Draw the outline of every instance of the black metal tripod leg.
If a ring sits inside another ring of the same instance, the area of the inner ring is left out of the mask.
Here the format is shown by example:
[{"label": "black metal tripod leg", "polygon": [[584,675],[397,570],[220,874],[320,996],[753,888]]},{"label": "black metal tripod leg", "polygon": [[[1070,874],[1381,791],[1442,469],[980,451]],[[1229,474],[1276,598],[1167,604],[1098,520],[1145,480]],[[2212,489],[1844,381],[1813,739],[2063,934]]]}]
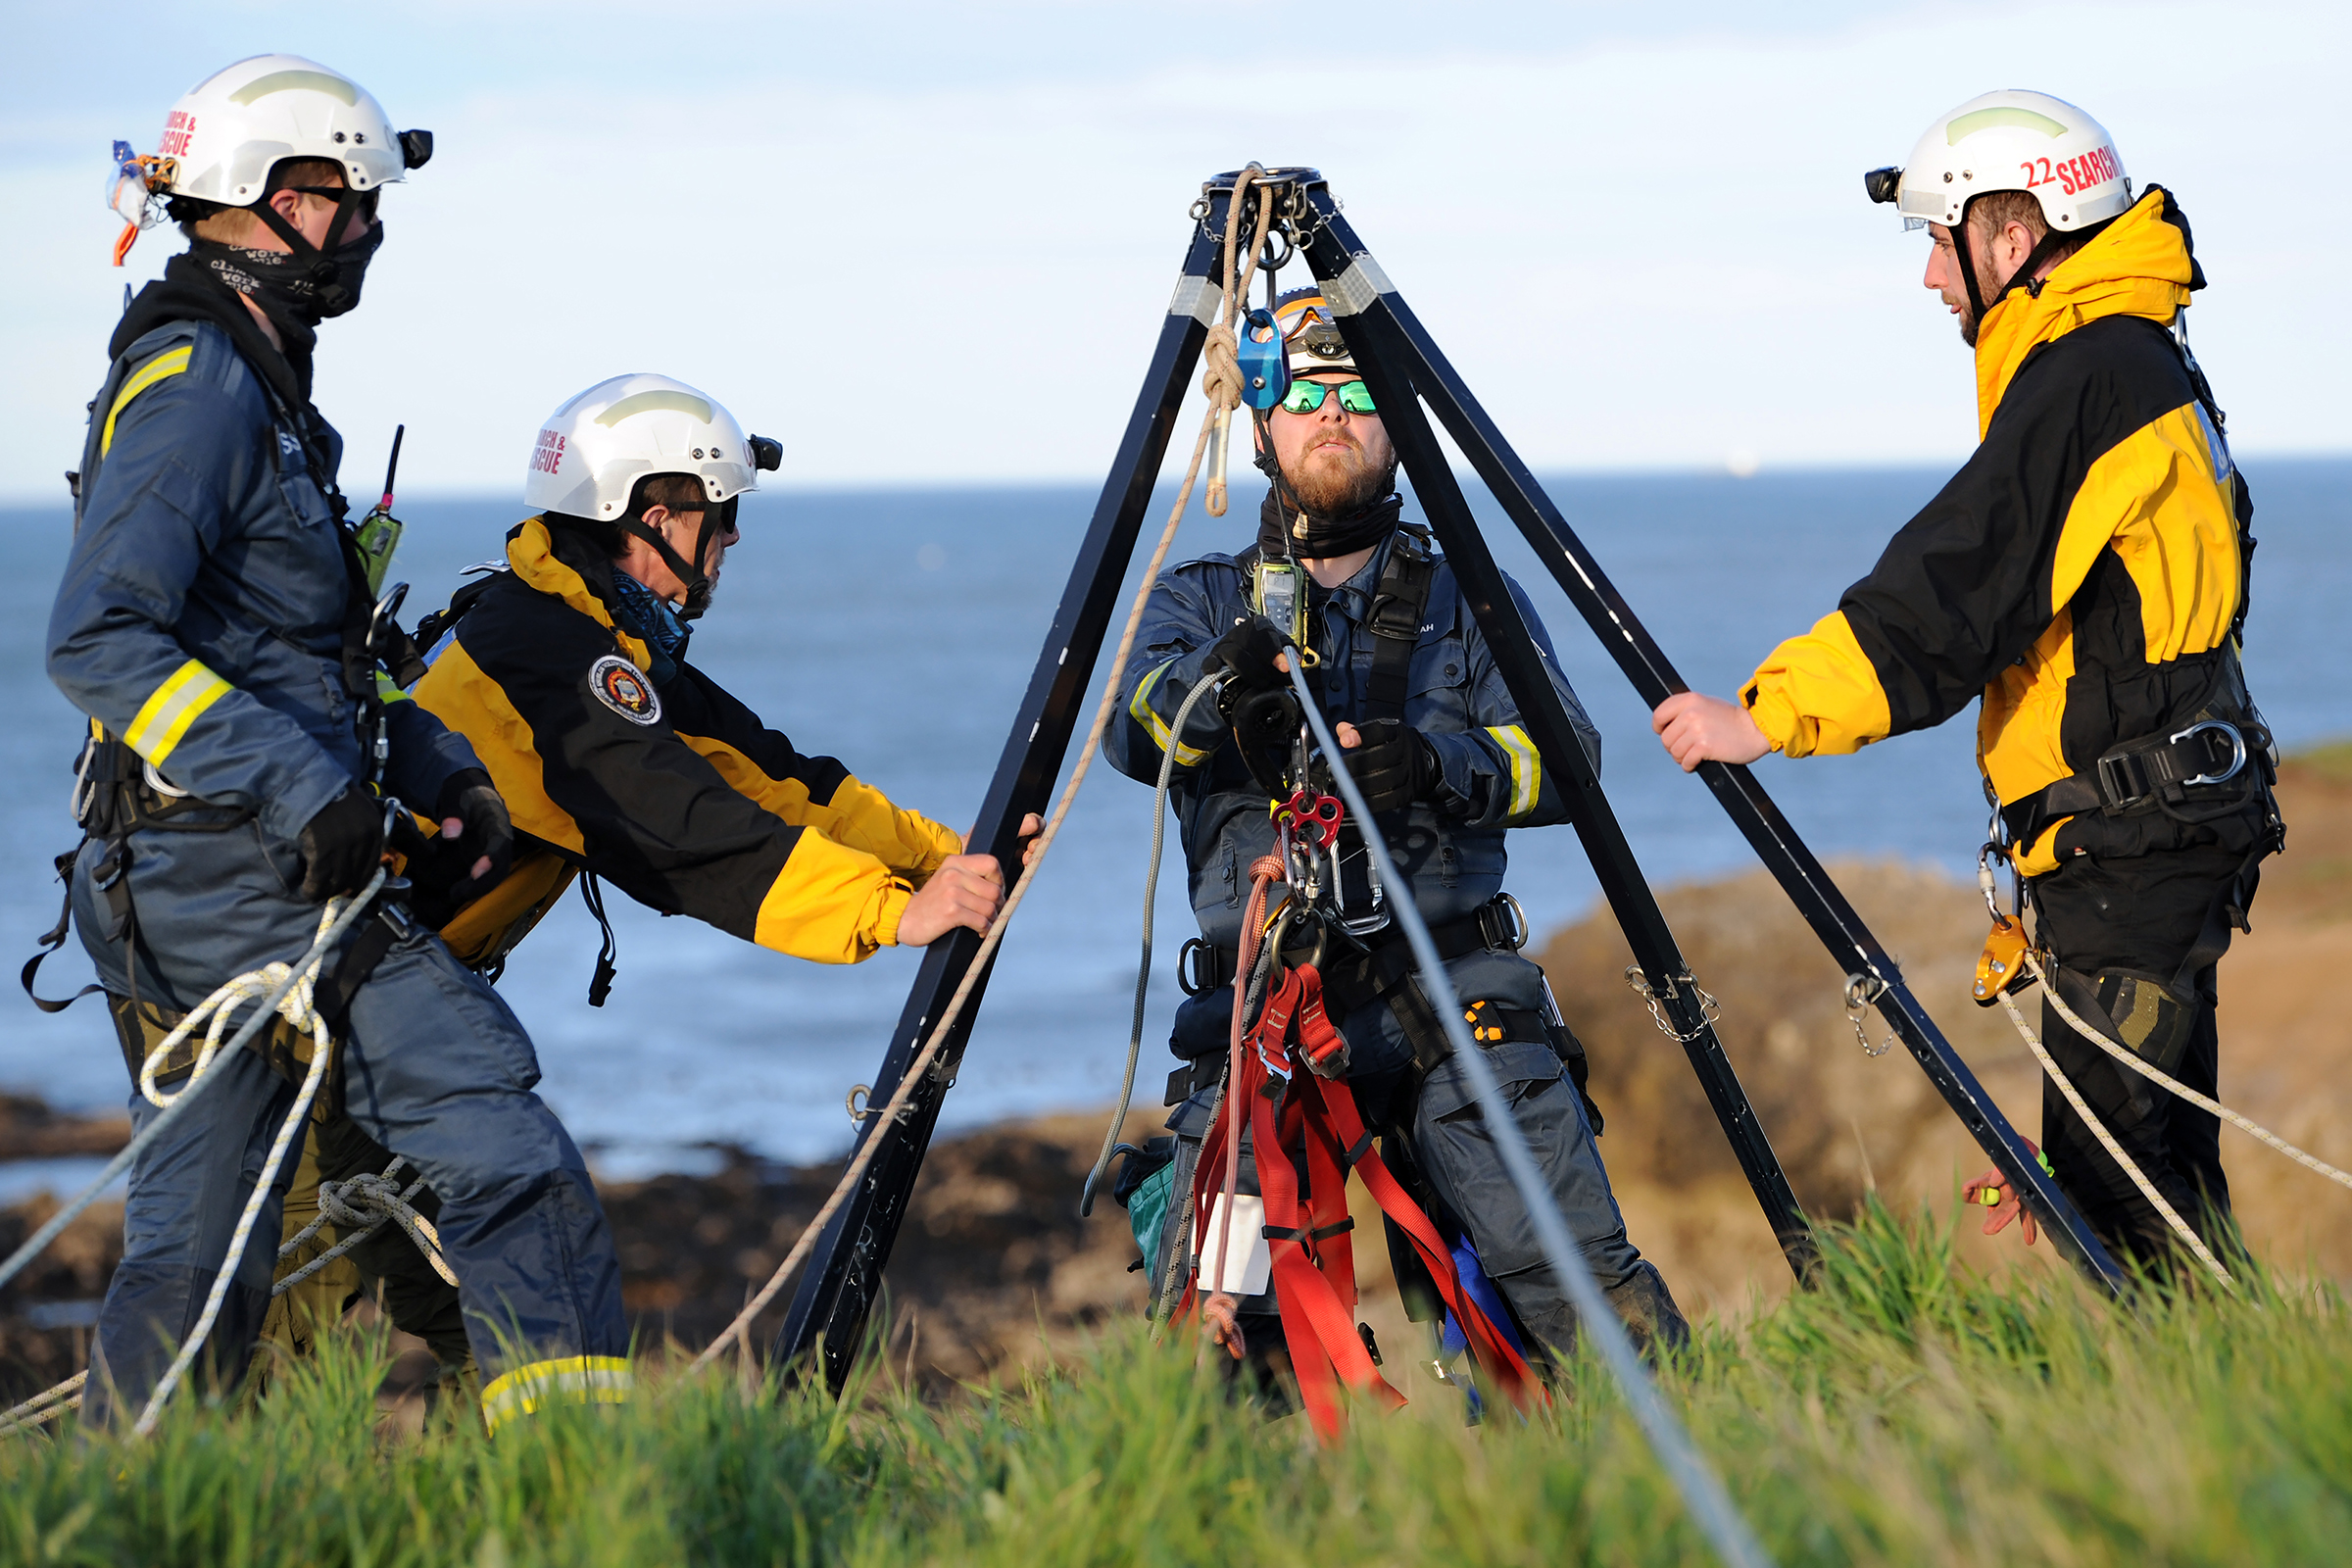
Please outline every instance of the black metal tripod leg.
[{"label": "black metal tripod leg", "polygon": [[[1387,345],[1400,359],[1411,391],[1423,396],[1643,700],[1652,706],[1687,688],[1650,635],[1435,345],[1324,189],[1309,192],[1320,223],[1307,257],[1351,336]],[[2125,1276],[2065,1195],[2030,1155],[2017,1132],[1904,984],[1897,967],[1746,768],[1707,762],[1700,775],[1838,963],[1885,986],[1875,1002],[1955,1114],[2079,1269],[2111,1290],[2121,1290]],[[1383,400],[1384,418],[1394,433],[1396,417]],[[1374,381],[1375,399],[1388,397]]]},{"label": "black metal tripod leg", "polygon": [[[1819,1260],[1811,1230],[1774,1151],[1690,985],[1684,959],[1625,837],[1547,671],[1544,655],[1515,604],[1411,388],[1409,348],[1386,325],[1357,317],[1349,340],[1419,498],[1543,760],[1569,809],[1574,827],[1633,952],[1665,1006],[1718,1120],[1793,1272],[1803,1280]],[[1317,264],[1317,246],[1309,245],[1310,267]]]},{"label": "black metal tripod leg", "polygon": [[[1045,810],[1081,714],[1080,705],[1099,659],[1188,383],[1220,295],[1214,276],[1219,259],[1225,206],[1221,199],[1196,228],[1148,372],[977,819],[973,839],[999,858],[1009,885],[1021,870],[1018,825],[1026,813]],[[771,1352],[778,1365],[799,1360],[822,1343],[825,1379],[837,1394],[846,1381],[947,1091],[953,1082],[986,985],[983,977],[902,1122],[887,1127],[870,1118],[859,1127],[858,1140],[884,1139],[860,1185],[819,1240]],[[890,1099],[979,949],[979,937],[959,929],[929,948],[870,1092],[868,1103],[879,1106]]]}]

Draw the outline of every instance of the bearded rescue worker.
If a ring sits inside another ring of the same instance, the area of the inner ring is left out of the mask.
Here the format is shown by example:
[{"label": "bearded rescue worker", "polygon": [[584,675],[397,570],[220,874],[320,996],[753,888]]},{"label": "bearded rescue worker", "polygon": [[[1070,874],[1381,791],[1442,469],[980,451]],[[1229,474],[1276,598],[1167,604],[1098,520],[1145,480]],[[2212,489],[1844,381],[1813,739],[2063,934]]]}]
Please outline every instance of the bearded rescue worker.
[{"label": "bearded rescue worker", "polygon": [[[1542,971],[1517,951],[1527,933],[1503,889],[1506,830],[1561,822],[1566,815],[1448,566],[1430,550],[1426,529],[1401,523],[1394,449],[1320,289],[1298,289],[1277,301],[1293,386],[1259,428],[1258,464],[1272,481],[1254,547],[1239,556],[1211,555],[1173,568],[1154,587],[1122,686],[1126,718],[1106,732],[1105,756],[1131,778],[1155,783],[1166,747],[1176,748],[1172,787],[1202,938],[1192,948],[1171,1048],[1191,1064],[1169,1084],[1180,1155],[1175,1190],[1185,1190],[1226,1060],[1237,952],[1252,861],[1275,851],[1268,796],[1213,701],[1197,706],[1181,737],[1169,728],[1188,692],[1222,669],[1245,691],[1289,689],[1255,581],[1261,564],[1301,566],[1303,610],[1280,623],[1321,656],[1310,677],[1409,887],[1384,889],[1384,898],[1413,897],[1429,924],[1561,1212],[1637,1343],[1681,1345],[1688,1330],[1662,1279],[1627,1238],[1583,1096],[1584,1053],[1557,1017]],[[1416,1168],[1440,1228],[1467,1237],[1524,1331],[1563,1353],[1575,1343],[1575,1315],[1483,1125],[1470,1086],[1415,981],[1401,925],[1390,923],[1364,936],[1371,957],[1323,966],[1325,1004],[1348,1046],[1348,1079],[1368,1126],[1388,1128],[1383,1159]],[[1361,882],[1366,857],[1350,821],[1341,842],[1359,913],[1378,926]],[[1241,1303],[1245,1333],[1270,1342],[1271,1294]],[[1595,762],[1599,745],[1567,682],[1552,676]],[[1514,584],[1519,611],[1542,641],[1541,623]]]},{"label": "bearded rescue worker", "polygon": [[[691,622],[709,609],[736,531],[739,501],[782,456],[774,440],[748,436],[724,407],[680,381],[637,373],[605,380],[564,403],[537,435],[523,491],[535,514],[509,533],[505,567],[459,591],[448,610],[420,625],[431,668],[413,690],[416,703],[470,741],[508,801],[518,839],[513,873],[460,909],[431,911],[451,949],[473,965],[498,964],[579,874],[607,880],[656,911],[692,915],[742,939],[810,961],[853,964],[891,945],[925,946],[957,927],[985,933],[1004,896],[1004,873],[994,856],[965,854],[957,832],[891,802],[831,758],[805,756],[687,658]],[[388,1278],[393,1319],[448,1359],[455,1297],[405,1239],[387,1230],[359,1257],[363,1273]],[[319,1138],[320,1175],[332,1180],[385,1167],[389,1156],[342,1129]],[[600,1005],[613,969],[604,956],[589,999]]]},{"label": "bearded rescue worker", "polygon": [[[315,327],[358,305],[366,266],[382,241],[378,197],[430,154],[425,132],[396,133],[373,98],[341,74],[290,55],[239,62],[194,88],[172,111],[162,155],[132,166],[131,237],[161,200],[194,240],[129,307],[112,338],[113,366],[94,403],[79,479],[74,542],[48,627],[48,672],[94,727],[75,793],[86,837],[72,866],[70,907],[103,983],[133,1076],[167,1031],[229,977],[302,956],[318,935],[323,900],[357,892],[380,862],[388,795],[430,806],[465,867],[461,898],[501,872],[512,840],[505,811],[471,749],[413,702],[381,700],[370,603],[334,479],[342,442],[310,402]],[[485,1377],[489,1419],[552,1399],[621,1400],[630,1383],[614,1251],[579,1152],[536,1095],[533,1046],[497,995],[394,901],[372,908],[321,969],[320,1005],[335,1033],[346,1114],[428,1178],[442,1198],[441,1240],[464,1284],[465,1326]],[[280,1031],[206,1069],[218,1082],[132,1167],[123,1257],[101,1307],[84,1419],[104,1425],[139,1411],[225,1268],[233,1274],[198,1384],[227,1386],[243,1373],[270,1292],[271,1248],[226,1257],[232,1231],[295,1093]],[[128,1106],[139,1128],[161,1112],[137,1092]],[[189,1059],[174,1055],[160,1081],[184,1082]],[[274,1200],[260,1214],[260,1235],[277,1233]]]},{"label": "bearded rescue worker", "polygon": [[[1924,285],[1939,293],[1975,351],[1982,444],[1971,460],[1813,630],[1774,649],[1734,703],[1684,693],[1658,707],[1653,725],[1681,764],[1837,754],[1950,718],[1980,693],[1979,760],[2065,1000],[2085,1020],[2111,1020],[2117,1041],[2207,1096],[2216,1085],[2216,964],[2254,897],[2260,860],[2281,845],[2269,737],[2247,693],[2237,652],[2247,604],[2251,497],[2224,440],[2222,413],[2186,345],[2182,312],[2204,282],[2180,207],[2162,186],[2134,196],[2108,133],[2079,108],[2039,93],[1998,92],[1971,100],[1932,125],[1906,168],[1868,174],[1868,192],[1934,235]],[[2133,1160],[2214,1249],[2226,1244],[2230,1207],[2214,1117],[2181,1103],[2075,1035],[2045,1003],[2042,1032],[2050,1053]],[[2043,1143],[2056,1178],[2109,1249],[2159,1265],[2173,1253],[2169,1228],[2051,1084],[2043,1087]],[[2016,1195],[2002,1185],[1988,1234],[2019,1213]]]}]

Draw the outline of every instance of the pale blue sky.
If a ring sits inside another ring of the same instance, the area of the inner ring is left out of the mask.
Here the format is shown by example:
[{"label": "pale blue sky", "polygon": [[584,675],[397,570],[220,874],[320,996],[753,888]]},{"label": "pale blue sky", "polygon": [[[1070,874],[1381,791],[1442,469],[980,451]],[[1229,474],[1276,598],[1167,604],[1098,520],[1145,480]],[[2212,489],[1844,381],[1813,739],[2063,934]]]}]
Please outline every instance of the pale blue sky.
[{"label": "pale blue sky", "polygon": [[2076,100],[2107,123],[2135,181],[2175,188],[2214,281],[2191,319],[2241,452],[2335,452],[2352,444],[2333,264],[2352,232],[2332,167],[2351,25],[2342,6],[1675,6],[1301,4],[795,6],[441,3],[361,8],[224,3],[142,12],[104,32],[86,11],[7,0],[0,98],[0,200],[18,220],[17,283],[0,306],[0,500],[60,499],[124,281],[154,275],[175,236],[151,231],[122,272],[106,266],[115,224],[100,203],[112,137],[149,148],[174,96],[229,60],[271,49],[308,54],[362,79],[400,124],[433,128],[439,155],[385,203],[389,234],[361,312],[324,329],[318,401],[351,440],[354,486],[367,488],[395,419],[410,423],[406,489],[514,494],[540,416],[582,385],[627,369],[690,379],[787,443],[784,482],[836,485],[1100,476],[1168,295],[1199,179],[1250,159],[1320,166],[1367,241],[1533,464],[1572,468],[1718,466],[1740,452],[1772,466],[1959,459],[1975,438],[1969,363],[1939,307],[1916,285],[1926,242],[1860,196],[1861,170],[1901,160],[1931,118],[1988,87],[2032,86]]}]

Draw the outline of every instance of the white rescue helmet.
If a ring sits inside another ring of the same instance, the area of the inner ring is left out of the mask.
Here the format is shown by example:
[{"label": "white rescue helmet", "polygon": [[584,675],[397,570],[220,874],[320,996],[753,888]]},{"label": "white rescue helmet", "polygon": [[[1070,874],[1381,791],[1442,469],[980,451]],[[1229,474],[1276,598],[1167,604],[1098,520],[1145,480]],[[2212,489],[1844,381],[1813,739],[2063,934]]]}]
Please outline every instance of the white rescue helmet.
[{"label": "white rescue helmet", "polygon": [[2036,198],[2049,230],[2068,233],[2116,217],[2132,206],[2132,183],[2105,128],[2082,110],[2056,97],[2033,91],[2002,90],[1973,98],[1937,120],[1921,138],[1904,168],[1872,171],[1864,177],[1872,201],[1894,204],[1910,228],[1933,222],[1958,227],[1971,199],[1993,191],[2020,190]]},{"label": "white rescue helmet", "polygon": [[253,207],[267,196],[271,169],[287,159],[324,159],[342,166],[347,190],[364,195],[404,179],[406,171],[427,163],[434,143],[429,130],[397,131],[374,97],[342,74],[300,56],[278,54],[251,57],[218,72],[183,94],[167,117],[158,150],[145,156],[119,141],[109,204],[130,224],[119,246],[124,252],[137,231],[162,220],[167,200],[181,196],[225,207]]},{"label": "white rescue helmet", "polygon": [[638,480],[653,474],[687,474],[700,480],[709,501],[716,505],[757,488],[757,472],[780,466],[781,444],[767,438],[748,437],[734,416],[716,401],[681,381],[658,374],[638,373],[609,378],[570,398],[550,416],[536,437],[525,481],[524,502],[532,510],[609,521],[625,515]]}]

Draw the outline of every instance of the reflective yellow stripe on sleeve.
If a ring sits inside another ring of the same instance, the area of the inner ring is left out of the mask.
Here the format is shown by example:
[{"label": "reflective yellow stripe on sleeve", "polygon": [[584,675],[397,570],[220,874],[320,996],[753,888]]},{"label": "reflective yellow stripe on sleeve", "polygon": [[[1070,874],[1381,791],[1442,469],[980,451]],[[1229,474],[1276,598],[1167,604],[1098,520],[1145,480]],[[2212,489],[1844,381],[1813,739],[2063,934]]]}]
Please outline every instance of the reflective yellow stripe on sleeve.
[{"label": "reflective yellow stripe on sleeve", "polygon": [[1160,678],[1176,661],[1172,660],[1149,673],[1140,684],[1129,706],[1131,716],[1144,726],[1163,753],[1173,747],[1177,763],[1182,766],[1196,766],[1207,757],[1208,753],[1178,743],[1168,726],[1149,705],[1150,695]]},{"label": "reflective yellow stripe on sleeve", "polygon": [[136,368],[126,379],[111,406],[102,430],[100,451],[102,457],[109,451],[118,416],[135,397],[164,378],[184,372],[188,368],[193,345],[183,345],[158,356]]},{"label": "reflective yellow stripe on sleeve", "polygon": [[122,737],[126,745],[148,761],[161,766],[195,719],[231,689],[230,684],[197,660],[189,659],[159,686],[138,710]]},{"label": "reflective yellow stripe on sleeve", "polygon": [[555,1404],[615,1404],[627,1402],[633,1392],[633,1373],[624,1357],[580,1355],[529,1363],[507,1372],[483,1390],[481,1403],[486,1427],[493,1434],[504,1421]]},{"label": "reflective yellow stripe on sleeve", "polygon": [[1488,726],[1486,732],[1502,748],[1510,761],[1511,795],[1506,816],[1514,818],[1530,814],[1536,808],[1542,780],[1541,755],[1522,726]]}]

